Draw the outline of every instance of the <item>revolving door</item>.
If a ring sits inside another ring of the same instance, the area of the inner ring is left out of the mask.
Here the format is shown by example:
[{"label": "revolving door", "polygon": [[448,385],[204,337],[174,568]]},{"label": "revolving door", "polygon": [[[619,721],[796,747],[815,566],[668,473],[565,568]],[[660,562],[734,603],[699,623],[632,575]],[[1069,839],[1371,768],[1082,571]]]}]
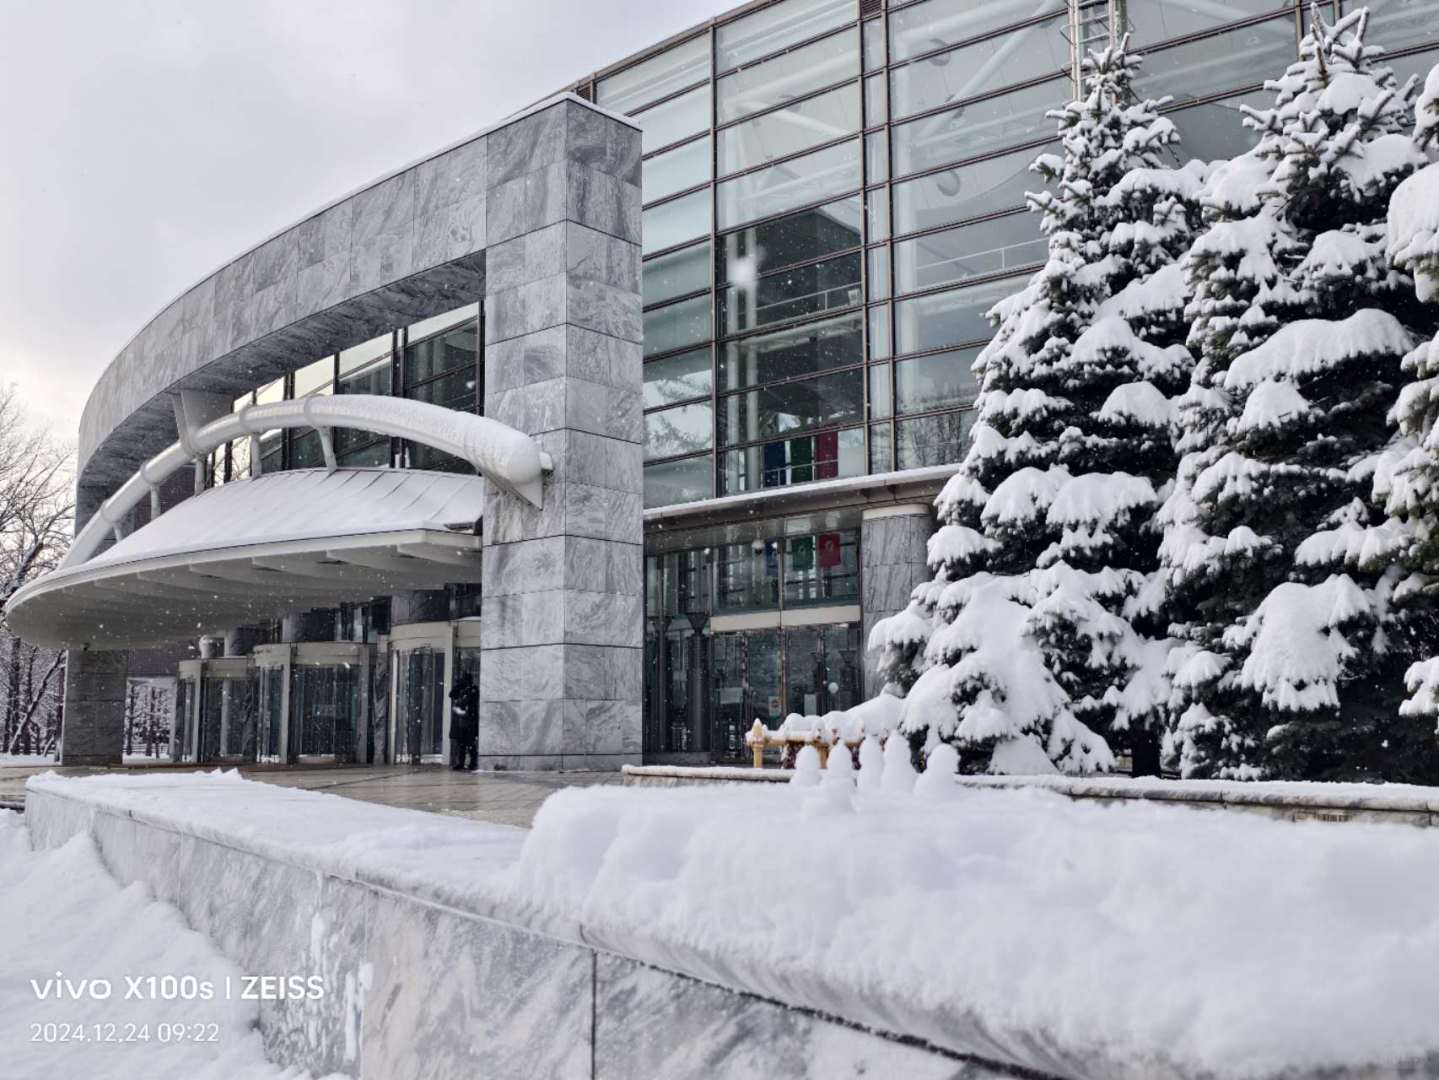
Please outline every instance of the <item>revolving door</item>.
[{"label": "revolving door", "polygon": [[367,760],[369,709],[368,688],[371,647],[363,643],[327,642],[256,646],[254,660],[258,723],[258,759],[264,762],[318,764],[363,762]]},{"label": "revolving door", "polygon": [[242,764],[256,760],[257,706],[251,659],[247,657],[227,657],[183,662],[179,663],[176,698],[176,722],[172,734],[172,760],[200,763]]}]

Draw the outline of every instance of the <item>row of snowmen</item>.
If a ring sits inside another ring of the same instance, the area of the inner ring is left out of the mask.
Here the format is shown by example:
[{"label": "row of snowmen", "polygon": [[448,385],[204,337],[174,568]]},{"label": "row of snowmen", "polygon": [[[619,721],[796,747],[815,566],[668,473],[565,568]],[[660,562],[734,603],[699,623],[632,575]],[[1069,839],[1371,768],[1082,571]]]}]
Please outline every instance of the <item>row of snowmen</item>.
[{"label": "row of snowmen", "polygon": [[928,750],[923,773],[916,772],[911,759],[911,748],[907,739],[896,731],[883,741],[875,734],[866,735],[859,747],[859,769],[855,768],[851,754],[842,742],[836,744],[828,756],[827,767],[822,769],[818,750],[807,744],[797,753],[791,785],[803,788],[818,788],[845,796],[854,790],[908,793],[937,798],[947,798],[958,794],[961,790],[955,779],[960,757],[954,746],[939,742]]}]

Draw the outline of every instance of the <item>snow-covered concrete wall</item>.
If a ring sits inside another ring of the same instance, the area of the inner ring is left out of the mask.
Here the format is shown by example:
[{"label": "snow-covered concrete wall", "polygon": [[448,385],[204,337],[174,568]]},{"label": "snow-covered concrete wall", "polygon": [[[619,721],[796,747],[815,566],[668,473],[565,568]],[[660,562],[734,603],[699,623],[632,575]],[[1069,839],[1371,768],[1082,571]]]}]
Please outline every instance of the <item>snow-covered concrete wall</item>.
[{"label": "snow-covered concrete wall", "polygon": [[38,777],[28,789],[26,819],[37,847],[57,847],[77,833],[91,833],[110,872],[123,883],[141,882],[169,902],[246,974],[321,975],[327,990],[321,999],[262,1002],[260,1017],[268,1055],[279,1063],[370,1080],[464,1077],[505,1078],[788,1077],[830,1080],[882,1076],[984,1080],[1010,1074],[976,1062],[867,1032],[826,1017],[668,971],[587,942],[581,925],[521,911],[483,884],[516,860],[526,832],[243,781],[233,774],[72,779]]}]

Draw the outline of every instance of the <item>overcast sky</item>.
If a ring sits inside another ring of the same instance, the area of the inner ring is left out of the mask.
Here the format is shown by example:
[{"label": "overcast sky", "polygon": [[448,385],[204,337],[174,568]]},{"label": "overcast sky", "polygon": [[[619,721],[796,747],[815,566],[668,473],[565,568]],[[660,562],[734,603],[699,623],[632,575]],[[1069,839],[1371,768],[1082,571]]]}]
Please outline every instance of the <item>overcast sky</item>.
[{"label": "overcast sky", "polygon": [[594,70],[734,6],[731,0],[0,0],[0,381],[17,383],[33,415],[66,441],[73,440],[81,408],[99,373],[123,344],[167,302],[241,251],[353,188],[479,129]]}]

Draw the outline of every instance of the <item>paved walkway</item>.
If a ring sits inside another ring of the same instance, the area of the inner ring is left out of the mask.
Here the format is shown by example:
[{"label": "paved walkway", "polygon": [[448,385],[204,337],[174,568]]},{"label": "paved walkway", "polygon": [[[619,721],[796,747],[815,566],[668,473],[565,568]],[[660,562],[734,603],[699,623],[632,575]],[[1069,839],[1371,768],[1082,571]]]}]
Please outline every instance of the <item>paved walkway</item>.
[{"label": "paved walkway", "polygon": [[[504,772],[460,773],[441,766],[369,766],[305,767],[245,766],[240,771],[250,779],[279,785],[317,790],[360,800],[528,828],[546,796],[564,787],[621,783],[620,772]],[[0,806],[17,807],[23,803],[25,779],[51,768],[64,775],[89,775],[121,769],[28,766],[0,766]],[[186,771],[193,766],[127,766],[126,772]]]}]

